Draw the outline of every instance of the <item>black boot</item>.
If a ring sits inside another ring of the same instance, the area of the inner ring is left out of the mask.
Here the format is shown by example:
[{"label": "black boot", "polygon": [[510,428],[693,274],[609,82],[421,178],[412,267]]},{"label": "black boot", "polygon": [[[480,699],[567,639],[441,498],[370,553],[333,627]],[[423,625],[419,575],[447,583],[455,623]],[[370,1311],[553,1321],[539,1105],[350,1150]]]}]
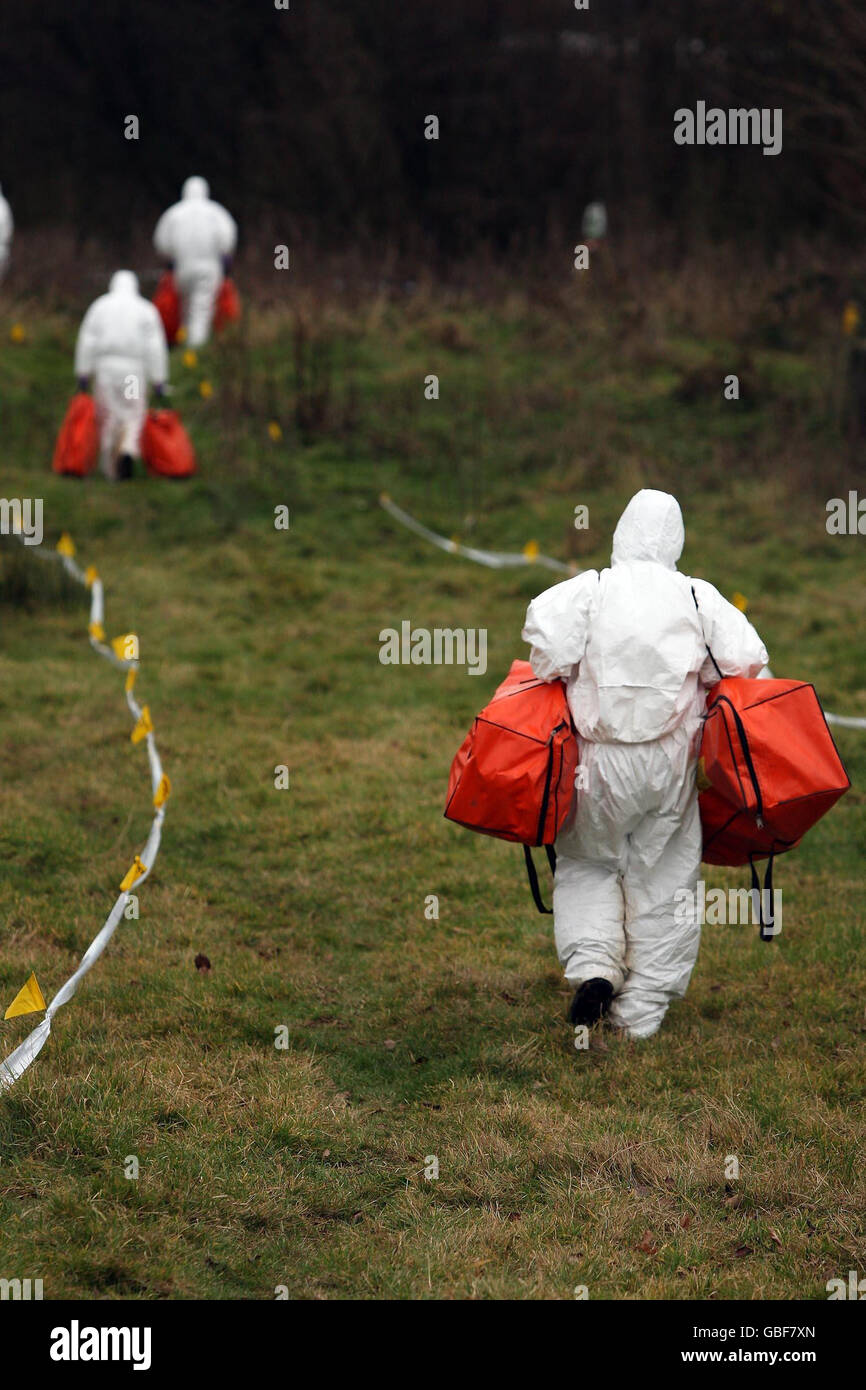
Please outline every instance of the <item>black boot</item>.
[{"label": "black boot", "polygon": [[128,453],[124,453],[119,457],[117,468],[117,479],[123,481],[132,479],[133,473],[133,457]]},{"label": "black boot", "polygon": [[591,1026],[607,1013],[613,996],[613,985],[608,981],[598,977],[581,982],[576,991],[569,1010],[570,1021],[575,1026],[585,1025]]}]

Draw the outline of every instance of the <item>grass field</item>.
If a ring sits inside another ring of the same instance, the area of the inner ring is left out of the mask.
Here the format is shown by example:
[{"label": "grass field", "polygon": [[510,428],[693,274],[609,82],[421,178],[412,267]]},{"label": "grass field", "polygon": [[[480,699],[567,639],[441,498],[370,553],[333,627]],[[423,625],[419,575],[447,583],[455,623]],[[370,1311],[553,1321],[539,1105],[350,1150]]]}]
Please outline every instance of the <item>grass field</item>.
[{"label": "grass field", "polygon": [[[0,1276],[44,1278],[45,1298],[273,1298],[279,1285],[298,1298],[572,1298],[580,1285],[594,1298],[826,1298],[826,1280],[864,1267],[864,734],[837,735],[853,790],[776,872],[785,908],[782,938],[765,946],[751,927],[708,927],[690,991],[652,1042],[630,1045],[601,1033],[587,1054],[574,1051],[549,923],[532,908],[518,848],[465,833],[441,819],[449,762],[477,710],[518,654],[525,605],[552,577],[538,568],[496,573],[439,552],[399,528],[377,505],[382,490],[435,529],[493,549],[519,549],[528,541],[579,565],[607,563],[612,525],[637,486],[675,490],[687,517],[684,569],[746,596],[777,673],[813,679],[828,709],[866,714],[864,538],[827,536],[824,503],[858,482],[833,420],[834,327],[821,319],[779,335],[744,291],[708,299],[683,280],[640,295],[572,289],[544,294],[357,296],[349,308],[310,299],[297,315],[262,308],[191,368],[174,356],[175,398],[199,449],[200,475],[189,484],[57,480],[47,466],[69,389],[76,316],[7,298],[0,303],[3,496],[43,496],[47,545],[66,529],[105,582],[108,633],[139,632],[143,662],[136,693],[150,704],[172,793],[157,870],[141,892],[141,920],[123,924],[30,1070],[0,1102]],[[0,546],[0,842],[2,846],[0,997],[5,1007],[33,968],[47,996],[67,977],[102,921],[151,819],[145,754],[131,745],[121,677],[88,650],[84,599],[55,583],[39,559],[8,540]],[[380,665],[378,633],[402,622],[489,630],[488,673]],[[32,1016],[2,1023],[3,1056],[34,1026]],[[741,371],[742,400],[722,400],[723,375]],[[709,884],[745,884],[742,873],[707,870]],[[590,506],[590,530],[573,529],[575,504]],[[441,399],[424,401],[423,380],[438,373]],[[290,531],[273,528],[276,505],[291,507]],[[290,790],[275,790],[274,767],[290,768]],[[424,917],[429,894],[439,896],[439,920]],[[738,1157],[740,1180],[725,1179],[727,1156]],[[140,1160],[137,1182],[123,1174],[128,1155]]]}]

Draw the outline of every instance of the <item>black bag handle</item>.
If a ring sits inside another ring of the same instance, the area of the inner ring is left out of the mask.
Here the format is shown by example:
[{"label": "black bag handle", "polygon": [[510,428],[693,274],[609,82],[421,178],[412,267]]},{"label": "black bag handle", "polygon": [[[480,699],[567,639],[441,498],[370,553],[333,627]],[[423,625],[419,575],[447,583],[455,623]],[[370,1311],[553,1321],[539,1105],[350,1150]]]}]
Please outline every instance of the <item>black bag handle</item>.
[{"label": "black bag handle", "polygon": [[[537,871],[532,856],[530,847],[524,843],[523,847],[528,878],[533,899],[539,913],[551,915],[553,910],[545,906],[541,897]],[[544,845],[552,875],[556,870],[556,853],[553,845]]]},{"label": "black bag handle", "polygon": [[768,895],[768,914],[765,919],[764,910],[765,898],[761,892],[758,875],[754,864],[753,855],[749,856],[752,884],[752,892],[758,894],[759,912],[759,936],[762,941],[771,942],[776,934],[775,929],[773,886],[773,870],[775,851],[770,851],[767,867],[764,878],[764,893]]}]

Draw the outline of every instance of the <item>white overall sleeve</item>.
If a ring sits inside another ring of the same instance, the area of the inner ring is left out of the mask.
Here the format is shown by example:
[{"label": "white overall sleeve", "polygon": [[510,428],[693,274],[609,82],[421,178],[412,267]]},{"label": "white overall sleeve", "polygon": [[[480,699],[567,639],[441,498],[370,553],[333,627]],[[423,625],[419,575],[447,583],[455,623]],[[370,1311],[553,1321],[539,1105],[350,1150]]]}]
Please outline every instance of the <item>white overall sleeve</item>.
[{"label": "white overall sleeve", "polygon": [[[705,641],[723,676],[735,676],[756,677],[768,661],[768,653],[756,630],[743,613],[731,604],[708,582],[698,579],[692,579]],[[720,678],[709,655],[701,668],[700,677],[705,686],[715,684]]]},{"label": "white overall sleeve", "polygon": [[531,645],[530,662],[536,677],[547,682],[560,678],[567,678],[574,666],[580,662],[585,652],[589,624],[598,588],[598,571],[588,570],[545,591],[529,604],[522,634],[523,640]]},{"label": "white overall sleeve", "polygon": [[92,375],[101,349],[101,322],[102,316],[100,302],[96,301],[86,312],[79,331],[74,358],[74,369],[76,377],[88,377]]}]

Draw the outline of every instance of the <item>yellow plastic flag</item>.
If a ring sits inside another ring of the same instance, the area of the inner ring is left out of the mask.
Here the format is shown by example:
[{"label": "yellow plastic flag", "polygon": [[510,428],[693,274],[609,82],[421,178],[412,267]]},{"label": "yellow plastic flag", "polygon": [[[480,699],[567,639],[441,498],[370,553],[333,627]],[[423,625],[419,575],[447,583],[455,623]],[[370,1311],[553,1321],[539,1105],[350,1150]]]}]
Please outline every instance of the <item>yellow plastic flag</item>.
[{"label": "yellow plastic flag", "polygon": [[24,343],[26,336],[26,332],[23,325],[19,322],[15,322],[10,329],[10,338],[13,343]]},{"label": "yellow plastic flag", "polygon": [[526,558],[533,561],[539,556],[539,544],[534,540],[529,540],[523,548],[523,553]]},{"label": "yellow plastic flag", "polygon": [[44,1010],[47,1006],[34,972],[31,974],[27,981],[5,1012],[4,1019]]},{"label": "yellow plastic flag", "polygon": [[59,539],[56,546],[57,553],[71,558],[76,554],[74,542],[68,533],[64,531]]},{"label": "yellow plastic flag", "polygon": [[153,725],[148,705],[142,707],[141,714],[137,722],[130,735],[131,741],[136,744],[144,740],[147,735],[153,731]]},{"label": "yellow plastic flag", "polygon": [[153,798],[153,803],[154,807],[159,808],[167,801],[171,793],[171,785],[170,780],[166,774],[163,774]]},{"label": "yellow plastic flag", "polygon": [[738,610],[744,613],[746,611],[748,604],[746,597],[738,591],[732,595],[732,603]]},{"label": "yellow plastic flag", "polygon": [[97,621],[89,624],[89,635],[93,640],[104,643],[106,635],[103,624]]},{"label": "yellow plastic flag", "polygon": [[88,588],[92,587],[93,583],[99,578],[98,572],[95,566],[89,565],[85,571],[85,583]]},{"label": "yellow plastic flag", "polygon": [[843,331],[846,336],[853,336],[860,324],[860,312],[856,304],[852,301],[848,301],[844,308],[842,321]]},{"label": "yellow plastic flag", "polygon": [[209,399],[213,394],[213,387],[211,382],[205,379],[200,382],[199,387],[200,396],[204,399]]},{"label": "yellow plastic flag", "polygon": [[140,856],[136,855],[132,864],[120,884],[120,891],[125,892],[129,890],[135,883],[140,878],[147,872]]},{"label": "yellow plastic flag", "polygon": [[128,633],[112,639],[111,646],[119,660],[139,660],[139,641],[136,633]]},{"label": "yellow plastic flag", "polygon": [[196,366],[198,361],[197,353],[192,349],[187,349],[183,355],[183,364],[188,368],[192,368]]},{"label": "yellow plastic flag", "polygon": [[268,425],[268,432],[272,441],[279,442],[282,438],[282,430],[280,424],[276,421],[271,421]]},{"label": "yellow plastic flag", "polygon": [[128,671],[125,683],[125,689],[129,694],[133,689],[137,674],[137,668],[132,668]]}]

